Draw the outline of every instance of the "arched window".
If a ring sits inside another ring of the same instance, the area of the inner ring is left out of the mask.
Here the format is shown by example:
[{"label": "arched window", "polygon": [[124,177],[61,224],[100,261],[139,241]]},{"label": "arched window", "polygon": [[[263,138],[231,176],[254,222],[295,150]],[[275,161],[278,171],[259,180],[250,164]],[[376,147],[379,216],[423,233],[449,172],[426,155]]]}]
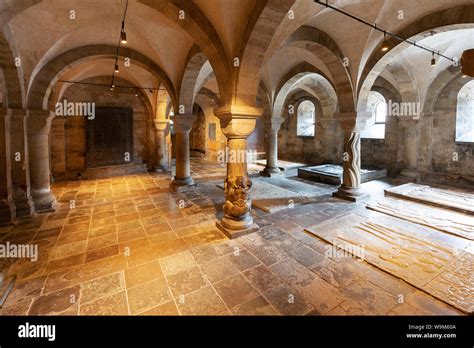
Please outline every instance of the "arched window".
[{"label": "arched window", "polygon": [[474,79],[464,85],[460,90],[458,94],[457,100],[456,123],[456,142],[474,142]]},{"label": "arched window", "polygon": [[367,107],[368,111],[372,113],[372,117],[368,121],[368,127],[361,132],[361,138],[378,139],[385,139],[385,128],[387,116],[387,103],[385,98],[380,93],[375,91],[371,91],[368,98],[368,105]]},{"label": "arched window", "polygon": [[305,100],[299,104],[297,112],[297,136],[308,137],[314,137],[315,133],[315,106],[310,100]]}]

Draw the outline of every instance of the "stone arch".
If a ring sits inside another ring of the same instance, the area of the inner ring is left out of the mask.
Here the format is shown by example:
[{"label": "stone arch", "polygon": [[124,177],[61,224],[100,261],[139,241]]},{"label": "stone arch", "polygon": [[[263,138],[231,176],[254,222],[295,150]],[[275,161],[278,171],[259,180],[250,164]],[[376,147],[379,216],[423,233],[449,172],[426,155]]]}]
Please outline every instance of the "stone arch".
[{"label": "stone arch", "polygon": [[255,15],[250,18],[248,26],[243,38],[239,57],[241,57],[240,67],[236,73],[234,102],[241,103],[245,105],[254,106],[259,87],[259,82],[260,70],[263,65],[265,57],[269,55],[269,51],[273,37],[284,18],[295,2],[295,0],[283,0],[279,1],[257,1],[253,12]]},{"label": "stone arch", "polygon": [[422,106],[423,114],[430,114],[434,113],[435,104],[440,94],[453,80],[457,79],[461,76],[461,72],[459,68],[454,66],[449,66],[448,68],[439,73],[436,77],[431,83],[427,90]]},{"label": "stone arch", "polygon": [[[139,0],[139,2],[161,13],[178,26],[193,39],[209,60],[215,73],[220,90],[223,95],[231,95],[232,87],[228,77],[232,68],[230,64],[231,60],[227,57],[226,52],[217,32],[210,21],[193,1],[177,1],[155,0]],[[184,11],[184,18],[180,20],[180,11]]]},{"label": "stone arch", "polygon": [[[470,28],[474,27],[474,5],[466,5],[447,9],[429,14],[411,23],[396,33],[398,36],[416,41],[422,38],[421,33],[436,29],[439,31],[446,31],[455,29]],[[366,86],[371,86],[377,77],[384,68],[386,62],[390,61],[395,55],[408,46],[408,44],[403,43],[391,36],[387,41],[390,48],[387,52],[382,52],[381,49],[383,42],[376,46],[367,60],[360,76],[357,91],[357,95],[364,91],[371,90]]]},{"label": "stone arch", "polygon": [[[324,100],[324,105],[327,107],[329,103],[326,103],[330,100],[337,100],[336,92],[326,76],[320,71],[311,65],[306,63],[304,63],[295,67],[286,74],[281,80],[278,87],[273,108],[273,114],[282,114],[288,94],[305,79],[310,76],[314,76],[316,80],[317,84],[313,83],[308,86],[311,89],[315,96],[319,95],[322,100]],[[318,88],[317,83],[318,84],[323,88]],[[316,87],[317,91],[312,89]],[[326,110],[325,114],[327,114],[328,110]],[[305,89],[304,87],[299,88]]]},{"label": "stone arch", "polygon": [[[400,101],[402,102],[419,103],[420,101],[419,91],[417,87],[416,79],[412,70],[407,70],[403,64],[393,61],[384,67],[393,77],[397,83],[398,87],[397,91],[400,96]],[[368,95],[372,89],[373,85],[366,84],[360,92],[358,100],[358,111],[366,111]],[[377,78],[381,77],[379,75]]]},{"label": "stone arch", "polygon": [[384,78],[380,76],[375,80],[375,81],[371,89],[371,90],[376,91],[380,93],[387,99],[391,99],[395,101],[400,102],[402,101],[402,97],[399,91],[389,82]]},{"label": "stone arch", "polygon": [[337,95],[341,113],[355,112],[355,103],[353,87],[349,73],[347,69],[343,64],[344,56],[334,40],[329,35],[322,31],[312,27],[302,26],[288,38],[284,45],[299,47],[303,48],[317,56],[328,68],[332,75],[332,79],[327,79],[332,82]]},{"label": "stone arch", "polygon": [[191,113],[193,109],[193,106],[197,91],[197,87],[198,78],[203,67],[206,62],[208,61],[206,56],[200,50],[195,44],[190,50],[187,57],[185,64],[185,68],[181,82],[179,96],[179,105],[180,107],[184,106],[185,110],[185,113]]},{"label": "stone arch", "polygon": [[[143,102],[151,121],[153,117],[153,111],[154,109],[145,91],[127,79],[120,77],[115,78],[116,83],[128,88],[115,87],[117,93],[129,91],[128,87],[133,88],[137,88],[136,91],[139,95],[138,98],[142,104]],[[89,83],[106,84],[110,81],[110,76],[103,75],[102,76],[98,76],[90,77],[77,82]],[[75,86],[74,84],[70,84],[69,86],[64,86],[58,95],[57,100],[52,100],[51,103],[53,105],[58,101],[62,99],[64,95],[66,95],[68,90]],[[87,85],[83,85],[79,90],[87,90],[91,86]]]},{"label": "stone arch", "polygon": [[[68,51],[58,56],[50,61],[39,70],[32,80],[29,90],[27,100],[27,104],[28,108],[37,109],[47,109],[48,101],[53,86],[61,74],[69,69],[72,65],[99,57],[114,58],[117,52],[117,48],[109,45],[87,45],[89,46],[78,47]],[[167,90],[175,105],[177,105],[175,89],[170,79],[166,74],[163,69],[147,57],[136,51],[128,48],[122,47],[119,51],[119,57],[128,58],[134,63],[158,77]]]},{"label": "stone arch", "polygon": [[15,65],[15,59],[13,53],[7,40],[3,33],[0,30],[0,69],[2,70],[4,79],[5,87],[5,96],[6,102],[4,102],[4,106],[11,108],[23,108],[23,91],[18,68]]}]

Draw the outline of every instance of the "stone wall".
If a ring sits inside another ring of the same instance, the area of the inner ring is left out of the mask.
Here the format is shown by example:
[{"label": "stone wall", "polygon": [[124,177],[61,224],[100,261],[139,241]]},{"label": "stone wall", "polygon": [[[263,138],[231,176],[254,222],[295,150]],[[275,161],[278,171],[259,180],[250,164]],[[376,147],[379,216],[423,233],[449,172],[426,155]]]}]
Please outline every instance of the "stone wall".
[{"label": "stone wall", "polygon": [[[279,159],[310,164],[315,165],[325,163],[341,163],[342,159],[343,145],[343,135],[337,123],[332,117],[332,115],[324,115],[321,104],[318,99],[308,95],[304,97],[300,95],[298,100],[294,102],[291,101],[287,103],[286,112],[283,116],[285,120],[281,126],[278,136],[278,147]],[[299,104],[305,100],[310,100],[315,106],[316,119],[315,137],[305,137],[297,136],[297,112]],[[294,113],[288,113],[290,103],[293,107]]]},{"label": "stone wall", "polygon": [[[420,141],[422,144],[426,143],[431,150],[430,156],[419,156],[419,164],[423,179],[447,184],[463,186],[468,185],[474,188],[474,143],[467,143],[455,142],[457,100],[458,92],[467,81],[462,79],[458,79],[449,84],[440,94],[434,106],[434,111],[431,115],[427,115],[423,118],[422,129]],[[422,163],[427,160],[429,160],[429,163]]]}]

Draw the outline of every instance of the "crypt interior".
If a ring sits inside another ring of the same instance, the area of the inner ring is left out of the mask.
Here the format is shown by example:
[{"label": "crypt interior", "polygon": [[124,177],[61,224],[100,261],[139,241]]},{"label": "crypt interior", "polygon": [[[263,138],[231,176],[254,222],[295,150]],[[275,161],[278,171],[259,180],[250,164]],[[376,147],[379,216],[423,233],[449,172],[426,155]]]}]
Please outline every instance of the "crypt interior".
[{"label": "crypt interior", "polygon": [[0,315],[470,315],[474,308],[474,6],[473,0],[367,1],[257,0],[0,0],[0,196]]}]

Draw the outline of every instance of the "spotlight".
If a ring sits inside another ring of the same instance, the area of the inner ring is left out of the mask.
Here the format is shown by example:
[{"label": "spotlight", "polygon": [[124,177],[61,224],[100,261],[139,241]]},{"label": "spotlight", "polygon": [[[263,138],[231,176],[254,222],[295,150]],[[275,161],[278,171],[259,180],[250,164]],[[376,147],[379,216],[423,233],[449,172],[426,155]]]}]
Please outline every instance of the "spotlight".
[{"label": "spotlight", "polygon": [[386,34],[384,31],[384,39],[381,49],[382,52],[385,52],[389,50],[389,45],[386,39]]},{"label": "spotlight", "polygon": [[127,44],[127,39],[126,32],[122,30],[121,33],[121,43],[123,44]]},{"label": "spotlight", "polygon": [[436,60],[434,54],[434,52],[433,52],[431,61],[431,65],[433,68],[436,64]]},{"label": "spotlight", "polygon": [[115,64],[115,73],[119,73],[119,65],[117,64]]},{"label": "spotlight", "polygon": [[115,86],[113,83],[110,88],[111,91],[113,91],[115,87]]},{"label": "spotlight", "polygon": [[135,93],[135,97],[138,97],[139,95],[137,91]]}]

